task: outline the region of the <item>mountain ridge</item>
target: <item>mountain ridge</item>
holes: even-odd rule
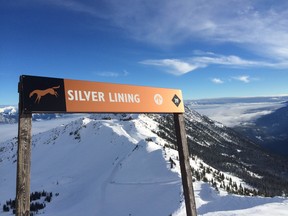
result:
[[[46,215],[79,215],[79,213],[86,215],[96,214],[112,216],[120,212],[124,215],[155,215],[183,215],[183,198],[179,168],[179,163],[175,143],[175,130],[172,115],[146,114],[98,114],[74,121],[70,123],[33,136],[32,141],[31,191],[52,191],[53,195],[52,202],[47,204],[42,213]],[[196,186],[200,180],[208,183],[216,189],[210,189],[217,197],[217,190],[221,194],[225,191],[251,196],[256,195],[266,196],[287,195],[284,190],[279,191],[277,187],[270,191],[266,191],[258,185],[251,183],[251,178],[259,182],[265,181],[270,172],[271,178],[283,178],[281,173],[277,174],[277,170],[270,170],[260,173],[256,170],[262,167],[254,161],[243,161],[238,158],[247,151],[241,144],[245,139],[238,137],[223,125],[199,114],[195,111],[186,108],[185,119],[188,142],[192,153],[191,164]],[[16,169],[16,161],[17,139],[15,138],[0,144],[0,170],[5,174],[0,176],[1,204],[14,197],[13,193],[15,186],[10,180],[16,178],[15,173],[10,171]],[[234,164],[247,178],[241,178],[234,169]],[[211,147],[212,154],[203,155]],[[199,203],[199,212],[206,212]],[[256,151],[257,147],[247,148]],[[284,183],[276,180],[275,184]],[[272,161],[272,155],[269,162],[276,163]],[[212,162],[206,158],[213,158]],[[216,147],[221,151],[215,151]],[[268,154],[263,158],[271,156]],[[283,166],[282,171],[286,172]],[[215,158],[211,156],[219,155]],[[113,206],[112,210],[109,206]]]
[[[181,182],[178,174],[170,170],[159,146],[153,142],[141,138],[153,135],[140,123],[141,119],[131,120],[129,116],[116,116],[110,115],[97,115],[97,119],[93,118],[86,118],[74,121],[67,125],[58,127],[34,136],[32,140],[31,191],[51,191],[58,196],[52,199],[45,209],[46,215],[89,215],[93,214],[102,215],[115,215],[120,214],[127,215],[141,211],[139,215],[154,214],[167,215],[171,214],[178,209],[181,202]],[[7,179],[14,179],[15,175],[7,172],[16,166],[16,138],[1,145],[0,157],[2,170],[6,175],[0,177],[2,186],[4,182],[7,187],[13,190],[13,183],[7,183]],[[2,198],[8,200],[15,195],[2,187]],[[148,197],[157,197],[158,201],[154,198],[150,202]],[[162,142],[158,138],[154,134],[155,141]],[[159,197],[162,193],[167,195]],[[167,196],[172,198],[167,200]],[[115,208],[110,208],[111,204]]]

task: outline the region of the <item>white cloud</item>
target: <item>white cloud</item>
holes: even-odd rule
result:
[[[100,72],[95,74],[99,75],[97,76],[110,77],[118,77],[119,75],[119,73],[109,72]]]
[[[245,75],[242,76],[234,77],[233,78],[233,79],[246,83],[252,82],[251,81],[251,80],[249,76]]]
[[[210,65],[214,65],[237,68],[266,67],[273,67],[273,64],[257,61],[246,60],[234,55],[226,56],[222,55],[218,55],[214,53],[208,53],[207,51],[206,55],[200,56],[196,56],[184,59],[169,59],[151,60],[153,59],[141,61],[140,63],[148,65],[155,66],[164,70],[164,72],[176,75],[182,75],[196,70],[202,68],[209,67]],[[197,54],[206,54],[203,52],[197,51]]]
[[[169,0],[125,0],[121,1],[109,0],[103,0],[95,1],[89,0],[84,2],[79,0],[49,0],[48,2],[58,5],[69,10],[88,14],[96,18],[100,18],[110,23],[109,24],[123,30],[127,36],[137,40],[159,45],[173,45],[182,43],[186,41],[193,43],[197,43],[202,42],[210,44],[221,43],[225,44],[229,43],[251,51],[255,54],[262,56],[274,61],[283,67],[288,67],[288,30],[287,26],[288,12],[288,1],[275,1],[227,0],[216,1],[206,0],[183,0],[179,1]]]
[[[114,77],[127,76],[128,74],[128,72],[126,71],[122,72],[124,73],[110,72],[97,72],[96,75],[106,77]]]
[[[211,81],[216,84],[223,84],[224,82],[224,81],[218,78],[213,78]]]
[[[218,55],[214,54],[213,56],[209,56],[193,57],[192,60],[194,62],[198,62],[196,63],[208,66],[207,65],[215,64],[216,65],[223,65],[237,67],[243,67],[262,66],[266,66],[269,64],[262,62],[253,61],[249,60],[246,60],[234,55],[225,56],[223,55]]]
[[[198,68],[197,66],[192,64],[188,62],[185,62],[181,60],[177,59],[163,59],[161,60],[145,60],[141,62],[140,63],[148,65],[156,66],[164,69],[165,71],[165,72],[176,75],[182,75],[192,71]]]

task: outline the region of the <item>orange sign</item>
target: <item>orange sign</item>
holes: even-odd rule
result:
[[[184,113],[184,108],[181,90],[137,86],[107,83],[93,82],[70,80],[65,79],[64,82],[65,88],[66,110],[68,112],[132,112],[137,113],[143,112],[166,113]]]
[[[160,88],[140,86],[95,82],[64,79],[27,76],[22,76],[20,84],[22,85],[23,91],[23,102],[24,112],[92,112],[111,112],[144,113],[184,113],[184,108],[181,90]]]

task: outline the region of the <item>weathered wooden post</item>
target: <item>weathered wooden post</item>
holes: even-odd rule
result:
[[[22,82],[20,79],[19,87],[18,92],[19,90],[19,106],[18,113],[19,111],[18,130],[18,142],[17,163],[16,198],[16,216],[30,216],[30,178],[31,156],[31,137],[32,117],[32,113],[24,113],[23,107],[22,94]]]
[[[177,142],[179,157],[181,172],[182,178],[182,182],[184,194],[186,209],[187,216],[197,216],[195,199],[192,178],[192,173],[189,161],[189,152],[185,128],[185,124],[184,117],[182,113],[174,113],[174,121],[176,134]]]

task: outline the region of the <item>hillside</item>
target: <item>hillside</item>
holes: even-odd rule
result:
[[[124,115],[102,114],[79,119],[70,123],[33,136],[33,142],[31,174],[31,193],[44,193],[45,196],[31,203],[39,203],[46,207],[38,212],[44,215],[112,215],[156,215],[167,215],[180,216],[185,215],[177,151],[175,151],[172,122],[170,121],[171,115]],[[200,146],[196,152],[192,144],[193,157],[191,161],[195,180],[194,185],[198,211],[200,215],[208,215],[212,212],[239,210],[246,208],[260,208],[259,205],[272,205],[281,212],[288,204],[286,198],[252,198],[230,195],[226,192],[252,195],[258,191],[257,187],[252,187],[246,179],[242,179],[235,171],[229,170],[230,164],[237,164],[238,158],[226,156],[225,145],[240,145],[236,148],[244,152],[245,147],[241,147],[242,141],[235,143],[238,138],[230,142],[231,136],[228,129],[217,123],[188,109],[186,115],[187,132],[190,145],[192,139],[198,140],[196,144]],[[11,215],[12,209],[4,213],[4,204],[7,208],[7,201],[15,197],[16,161],[16,139],[11,139],[0,144],[0,208],[1,215]],[[207,148],[219,145],[221,150],[214,152],[215,158],[219,154],[222,161],[223,171],[218,164],[210,161],[204,156]],[[249,166],[244,166],[241,159],[239,164],[239,170],[246,170],[255,181],[262,182],[266,177],[250,171]],[[216,203],[222,200],[231,204],[231,209],[224,206]],[[277,160],[271,156],[272,165]],[[276,170],[270,176],[276,176]],[[237,205],[234,201],[243,203]],[[199,135],[206,131],[206,135]],[[275,188],[274,193],[278,192]],[[258,154],[263,152],[254,152]]]
[[[259,195],[270,196],[280,195],[288,193],[288,164],[286,159],[277,156],[270,153],[248,139],[237,133],[233,130],[198,113],[186,107],[186,116],[185,114],[187,136],[191,154],[192,156],[196,156],[201,159],[210,166],[222,171],[230,173],[242,179],[257,190]],[[161,118],[156,118],[157,121],[161,122],[160,127],[159,125],[160,130],[158,135],[170,142],[175,143],[175,136],[173,132],[173,122],[171,114]]]
[[[168,160],[163,157],[161,146],[154,143],[162,141],[146,127],[156,127],[155,123],[144,116],[132,121],[125,121],[117,115],[115,120],[99,115],[102,117],[80,119],[64,126],[33,136],[33,145],[31,173],[31,192],[44,190],[53,193],[52,201],[45,208],[46,215],[92,215],[127,215],[142,212],[144,213],[136,215],[157,215],[157,208],[161,215],[169,215],[178,209],[181,201],[181,183],[178,173],[169,169]],[[1,203],[14,197],[15,183],[16,157],[16,143],[14,139],[1,145],[0,155],[1,161],[1,183]],[[148,142],[144,140],[148,137],[154,138],[155,142]]]

